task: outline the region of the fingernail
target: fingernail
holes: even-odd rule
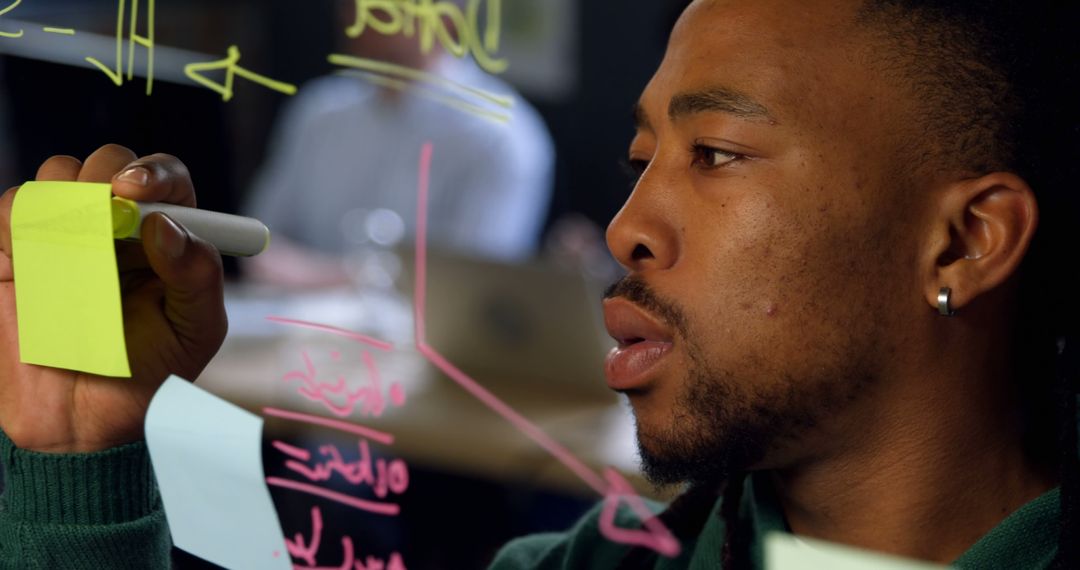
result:
[[[133,167],[123,172],[116,177],[116,181],[126,182],[142,186],[147,186],[149,179],[149,171],[142,167]]]
[[[157,248],[171,258],[176,259],[181,257],[186,249],[187,241],[187,236],[186,232],[166,216],[162,215],[162,218],[156,227],[155,238]]]

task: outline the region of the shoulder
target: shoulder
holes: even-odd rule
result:
[[[439,62],[437,74],[457,84],[466,86],[471,89],[509,99],[512,103],[509,109],[491,108],[509,115],[509,121],[505,122],[483,118],[462,113],[453,119],[469,125],[478,139],[497,141],[496,145],[505,151],[518,150],[535,160],[537,155],[553,154],[553,145],[547,126],[537,110],[512,86],[499,77],[485,72],[472,59],[461,59],[447,56]]]
[[[510,570],[525,569],[560,568],[567,567],[565,551],[570,538],[569,533],[547,533],[528,536],[516,539],[508,543],[499,551],[491,565],[489,570]]]
[[[353,105],[365,101],[374,95],[375,91],[369,83],[358,77],[342,75],[325,75],[311,80],[304,84],[292,100],[300,105],[332,110],[338,107]]]
[[[604,536],[600,529],[600,518],[603,507],[602,503],[594,507],[567,532],[532,535],[513,540],[503,547],[490,566],[490,570],[549,570],[587,568],[600,570],[617,568],[630,550],[629,546],[613,542]],[[622,528],[635,528],[641,524],[629,509],[618,509],[615,519],[616,526]],[[663,504],[649,504],[656,513],[663,509]]]
[[[375,91],[366,81],[356,77],[332,75],[316,78],[304,84],[296,94],[287,101],[282,112],[282,122],[289,126],[298,126],[323,116],[333,115],[362,107],[368,104]]]

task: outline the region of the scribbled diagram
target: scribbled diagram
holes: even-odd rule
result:
[[[464,9],[450,1],[356,0],[356,18],[342,32],[351,39],[367,33],[402,36],[416,41],[424,54],[438,48],[457,58],[471,58],[483,71],[495,74],[505,72],[509,65],[507,59],[498,57],[501,33],[502,0],[470,0]],[[347,54],[331,53],[326,60],[338,68],[338,74],[356,76],[384,88],[412,92],[455,110],[501,123],[509,123],[513,98],[452,81],[434,72]],[[109,57],[82,56],[81,60],[99,71],[118,88],[133,81],[137,75],[145,77],[146,95],[152,95],[155,81],[156,52],[159,48],[157,34],[158,0],[117,0],[114,39],[115,52]],[[228,45],[224,57],[184,63],[182,72],[186,80],[217,93],[225,103],[234,100],[237,78],[287,96],[295,95],[299,88],[295,84],[265,75],[242,65],[243,55],[240,45]],[[15,0],[0,10],[0,41],[21,40],[26,34],[26,29],[5,29],[4,23],[24,1]],[[38,25],[41,32],[73,39],[80,37],[77,29]],[[142,52],[137,72],[136,54]]]
[[[427,238],[430,182],[433,145],[428,143],[421,148],[419,168],[414,300],[414,342],[416,351],[460,387],[557,460],[604,499],[599,526],[605,537],[614,542],[648,548],[670,558],[680,553],[680,543],[646,505],[620,473],[611,467],[597,474],[565,447],[454,365],[426,341]],[[267,407],[267,415],[339,429],[357,435],[358,460],[346,461],[338,448],[332,445],[320,446],[317,453],[277,440],[273,445],[286,459],[285,467],[302,480],[273,477],[267,479],[268,484],[320,497],[374,514],[396,516],[400,514],[395,503],[383,501],[405,492],[408,486],[408,467],[401,459],[372,459],[370,443],[392,446],[394,436],[349,422],[306,415]],[[362,354],[360,370],[364,371],[367,380],[353,389],[343,376],[321,377],[309,353],[301,351],[301,366],[285,374],[281,380],[292,386],[298,396],[318,403],[336,417],[378,417],[389,406],[405,406],[405,390],[397,383],[384,383],[369,351],[393,351],[392,344],[357,333],[330,326],[279,317],[269,317],[270,322],[309,329],[355,341]],[[358,498],[322,488],[316,484],[328,480],[334,473],[356,487],[365,487],[376,500]],[[290,552],[314,566],[318,540],[305,541],[299,534],[290,544]],[[623,506],[629,508],[642,523],[641,528],[621,528],[616,523],[616,512]],[[312,508],[313,536],[321,536],[321,512]],[[355,544],[346,536],[343,543],[347,557],[353,555]],[[340,360],[341,353],[330,354],[330,361]],[[399,554],[396,562],[405,567]]]

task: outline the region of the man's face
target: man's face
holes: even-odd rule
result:
[[[659,483],[724,478],[731,470],[792,466],[857,443],[859,422],[872,420],[881,379],[905,364],[897,348],[904,344],[905,318],[925,310],[918,282],[918,192],[905,176],[918,154],[905,155],[894,133],[903,129],[910,103],[870,62],[873,48],[855,17],[858,3],[797,0],[701,1],[691,6],[675,29],[665,60],[639,100],[638,128],[628,156],[644,171],[632,195],[608,229],[609,248],[630,273],[605,302],[607,325],[620,344],[607,363],[609,385],[627,394],[634,409],[645,472]]]

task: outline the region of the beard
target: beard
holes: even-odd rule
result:
[[[604,297],[624,297],[660,317],[675,330],[677,338],[690,362],[683,377],[677,380],[682,385],[664,425],[644,425],[635,417],[642,473],[656,487],[687,483],[693,486],[717,486],[737,475],[769,462],[771,453],[796,447],[825,418],[855,401],[870,381],[862,362],[855,358],[839,358],[839,364],[816,367],[813,377],[799,376],[765,367],[766,357],[751,355],[732,367],[753,373],[738,373],[711,364],[689,330],[689,320],[679,306],[656,295],[640,280],[625,278],[609,288]],[[831,346],[826,351],[835,355],[870,354],[871,342],[863,346],[849,345],[850,350],[840,351]]]
[[[638,448],[643,474],[651,484],[661,486],[688,483],[692,485],[716,486],[762,462],[769,451],[785,440],[794,440],[800,431],[813,427],[816,423],[810,406],[791,405],[796,399],[796,394],[765,394],[739,389],[734,375],[711,369],[691,350],[693,365],[686,372],[685,387],[678,395],[670,415],[670,423],[665,426],[637,426]]]

